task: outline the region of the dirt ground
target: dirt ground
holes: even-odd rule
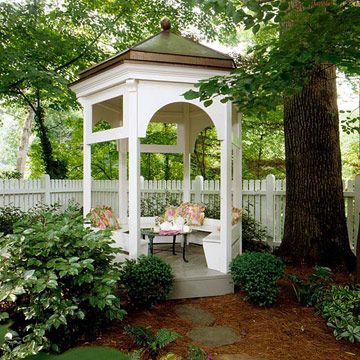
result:
[[[291,285],[288,280],[282,280],[280,296],[275,306],[268,308],[260,308],[244,300],[243,294],[237,293],[223,296],[173,301],[168,301],[148,311],[129,311],[125,321],[114,323],[100,334],[96,340],[91,341],[91,345],[104,345],[114,347],[121,350],[130,351],[135,349],[129,337],[123,333],[125,324],[133,324],[151,326],[154,331],[163,327],[172,329],[183,336],[168,347],[165,352],[171,351],[186,358],[187,348],[190,343],[187,333],[194,327],[190,322],[180,319],[174,310],[178,304],[195,304],[214,315],[216,319],[214,325],[223,325],[233,328],[241,339],[238,343],[215,348],[201,347],[211,355],[244,353],[267,360],[327,360],[360,359],[360,344],[353,344],[343,341],[337,341],[324,320],[314,309],[301,307],[296,303]],[[302,274],[306,273],[309,269],[287,269],[287,272]],[[344,282],[348,280],[347,276],[339,274],[336,282]]]

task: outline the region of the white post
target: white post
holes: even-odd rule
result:
[[[241,124],[242,120],[240,112],[232,115],[236,117],[233,127],[233,185],[234,183],[233,192],[233,203],[234,207],[238,208],[242,208],[242,128]],[[240,221],[239,232],[239,253],[242,254],[242,224]]]
[[[91,160],[91,145],[88,144],[90,136],[92,132],[92,105],[85,101],[80,101],[83,106],[84,110],[84,114],[83,145],[83,213],[84,217],[91,211],[92,198]]]
[[[204,180],[202,176],[198,175],[197,177],[196,175],[194,186],[195,199],[194,200],[195,203],[201,203],[202,201],[202,197],[201,197],[203,189],[203,182]]]
[[[185,103],[183,109],[183,129],[182,133],[184,137],[183,142],[184,146],[183,151],[183,202],[189,202],[191,199],[191,174],[190,151],[190,115],[189,104]]]
[[[128,204],[127,189],[128,191],[127,178],[127,143],[126,139],[118,140],[119,162],[119,218],[120,224],[124,224],[127,222]]]
[[[221,184],[220,195],[221,199],[220,210],[220,217],[221,229],[220,233],[221,245],[221,271],[226,273],[228,271],[228,267],[231,260],[232,234],[231,217],[231,187],[232,183],[231,179],[232,145],[231,131],[232,117],[231,115],[232,111],[232,105],[229,101],[225,106],[224,133],[224,138],[221,142]]]
[[[266,222],[267,234],[271,239],[271,241],[274,241],[275,237],[274,230],[274,218],[275,210],[274,205],[275,183],[275,176],[271,174],[269,174],[266,178]]]
[[[50,177],[48,174],[44,174],[41,179],[42,183],[42,186],[44,190],[44,204],[50,206],[51,204],[51,188]]]
[[[128,125],[129,137],[129,258],[137,258],[139,254],[140,236],[140,141],[138,135],[138,105],[137,80],[127,80],[127,90],[124,101],[125,109],[125,120]]]

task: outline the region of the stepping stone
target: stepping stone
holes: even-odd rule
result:
[[[186,305],[181,305],[177,306],[175,310],[178,316],[182,319],[190,322],[194,324],[194,325],[207,326],[213,324],[215,320],[215,318],[212,314],[198,306],[197,305],[185,304]]]
[[[212,358],[215,360],[264,360],[266,359],[262,358],[250,356],[246,354],[224,354],[222,355],[216,355]]]
[[[191,330],[188,334],[192,341],[196,342],[204,346],[215,347],[233,344],[239,341],[240,337],[235,333],[233,329],[225,326],[215,326],[211,327],[201,327]]]

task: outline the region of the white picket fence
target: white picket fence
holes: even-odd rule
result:
[[[18,207],[25,211],[39,204],[45,204],[49,205],[58,203],[66,207],[71,201],[82,205],[82,180],[51,180],[47,174],[37,180],[0,180],[0,207],[11,205]],[[268,235],[274,242],[281,242],[284,226],[285,210],[286,185],[284,180],[276,180],[273,175],[269,175],[265,180],[243,180],[243,206],[249,214],[266,227]],[[181,180],[141,180],[141,187],[142,208],[146,215],[155,215],[158,210],[167,203],[181,203],[183,185]],[[360,205],[360,174],[355,179],[344,182],[344,195],[348,229],[351,246],[354,247],[356,242],[359,221]],[[204,180],[199,176],[192,181],[191,194],[192,201],[205,203],[212,216],[218,215],[220,203],[220,181]],[[92,187],[92,206],[105,204],[111,206],[117,214],[119,207],[118,200],[118,180],[94,180]]]

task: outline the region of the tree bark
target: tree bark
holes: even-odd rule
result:
[[[320,264],[334,268],[344,266],[350,270],[354,268],[355,258],[350,248],[347,231],[342,183],[340,145],[339,138],[339,121],[337,103],[336,80],[336,70],[334,65],[325,64],[316,67],[308,83],[299,94],[284,99],[284,121],[286,164],[286,207],[284,237],[278,252],[292,263]]]
[[[17,157],[17,163],[16,167],[17,171],[21,174],[21,178],[24,178],[27,158],[30,139],[31,133],[32,122],[34,118],[34,113],[33,111],[30,107],[22,129],[22,133],[18,150]]]

